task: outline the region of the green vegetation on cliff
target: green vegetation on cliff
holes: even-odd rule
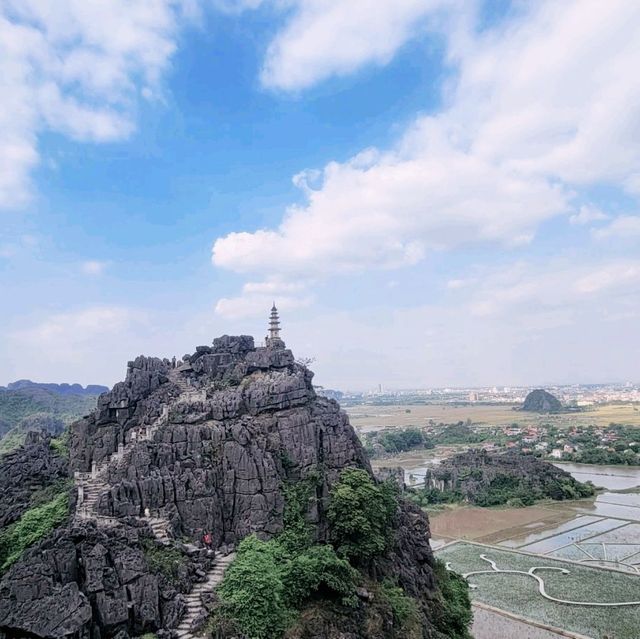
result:
[[[392,521],[397,501],[396,488],[390,483],[376,484],[365,470],[358,469],[348,469],[342,472],[340,481],[332,488],[327,515],[331,530],[332,543],[340,555],[344,556],[356,564],[363,563],[382,553],[387,549],[392,530]]]
[[[308,501],[318,479],[314,476],[285,488],[286,502],[283,532],[273,540],[263,541],[253,536],[244,539],[239,546],[237,557],[228,569],[218,590],[222,603],[219,622],[231,621],[251,639],[274,639],[281,636],[296,620],[301,609],[308,603],[319,600],[330,601],[347,608],[357,605],[355,590],[363,578],[350,561],[356,566],[383,553],[389,542],[392,518],[396,507],[396,494],[390,484],[377,484],[365,470],[346,469],[332,489],[328,509],[332,545],[314,543],[311,526],[306,518]],[[384,583],[381,592],[391,607],[398,626],[404,623],[415,613],[415,602],[394,584]]]
[[[3,572],[19,559],[27,548],[37,542],[63,523],[68,516],[69,508],[69,498],[68,491],[64,490],[48,502],[33,507],[25,512],[19,520],[4,529],[0,533],[0,571]]]
[[[469,589],[467,581],[458,573],[447,570],[443,561],[436,560],[435,573],[439,586],[443,605],[440,611],[440,615],[436,621],[436,626],[446,632],[449,639],[471,639],[469,629],[472,619],[471,603],[469,595]]]
[[[324,545],[315,545],[292,554],[277,540],[263,541],[253,535],[244,539],[239,546],[237,557],[228,569],[218,591],[222,604],[223,615],[234,621],[240,629],[252,639],[271,639],[280,636],[297,617],[297,611],[309,600],[316,597],[334,599],[345,605],[354,603],[357,572],[346,561],[338,557],[332,547]]]
[[[148,565],[152,573],[163,575],[171,585],[175,585],[178,583],[181,570],[186,566],[185,558],[179,550],[158,545],[152,540],[144,540],[142,544],[144,555]]]

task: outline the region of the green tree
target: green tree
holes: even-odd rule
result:
[[[225,615],[236,621],[242,630],[252,639],[269,639],[280,636],[293,619],[293,611],[287,604],[285,598],[285,589],[282,577],[282,564],[285,560],[285,552],[280,544],[275,541],[263,542],[253,535],[244,539],[239,546],[237,556],[226,572],[224,578],[217,591],[221,598]]]
[[[291,606],[299,607],[313,596],[318,594],[327,598],[339,597],[344,605],[355,605],[357,599],[354,594],[355,585],[358,573],[347,561],[338,557],[331,546],[323,545],[317,545],[307,549],[286,564],[283,571],[283,579],[287,601]]]
[[[342,472],[340,479],[331,490],[327,515],[330,526],[332,542],[339,554],[348,558],[356,563],[363,563],[384,552],[387,548],[390,538],[392,519],[397,506],[396,489],[391,483],[376,483],[369,473],[360,469],[348,469]]]

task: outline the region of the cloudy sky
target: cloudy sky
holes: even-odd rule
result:
[[[315,357],[316,382],[337,388],[403,387],[620,381],[640,381],[640,6],[636,0],[501,1],[429,0],[1,0],[0,19],[0,385],[24,376],[37,380],[111,384],[123,377],[126,361],[139,354],[181,355],[223,333],[263,336],[272,299],[280,306],[286,342],[301,356]]]

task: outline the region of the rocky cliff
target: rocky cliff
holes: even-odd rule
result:
[[[0,458],[0,529],[18,520],[47,488],[68,478],[68,461],[51,448],[51,437],[48,433],[28,432],[24,446],[17,450],[6,454]]]
[[[71,426],[69,467],[75,478],[69,524],[46,536],[9,569],[0,583],[0,632],[8,636],[53,637],[68,636],[124,638],[151,631],[189,637],[194,624],[206,613],[198,595],[216,580],[217,555],[201,546],[203,531],[211,534],[213,547],[228,553],[240,540],[253,533],[266,540],[282,531],[286,486],[314,475],[315,492],[308,501],[306,515],[318,543],[330,539],[325,509],[331,488],[346,467],[360,468],[371,474],[369,463],[348,418],[335,401],[315,395],[311,372],[285,348],[256,348],[250,336],[222,337],[175,362],[142,356],[129,363],[125,380],[100,397],[95,411]],[[421,638],[444,637],[436,619],[441,608],[430,549],[428,521],[420,511],[405,503],[397,512],[391,550],[370,568],[376,579],[388,574],[420,602]],[[335,636],[367,639],[400,637],[389,620],[378,635],[356,625],[348,636],[319,631],[300,635],[323,639]],[[55,603],[65,602],[54,615]]]

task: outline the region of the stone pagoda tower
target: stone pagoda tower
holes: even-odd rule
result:
[[[268,334],[265,340],[265,346],[268,348],[284,349],[286,347],[284,342],[280,337],[280,324],[278,311],[274,301],[270,314]]]

